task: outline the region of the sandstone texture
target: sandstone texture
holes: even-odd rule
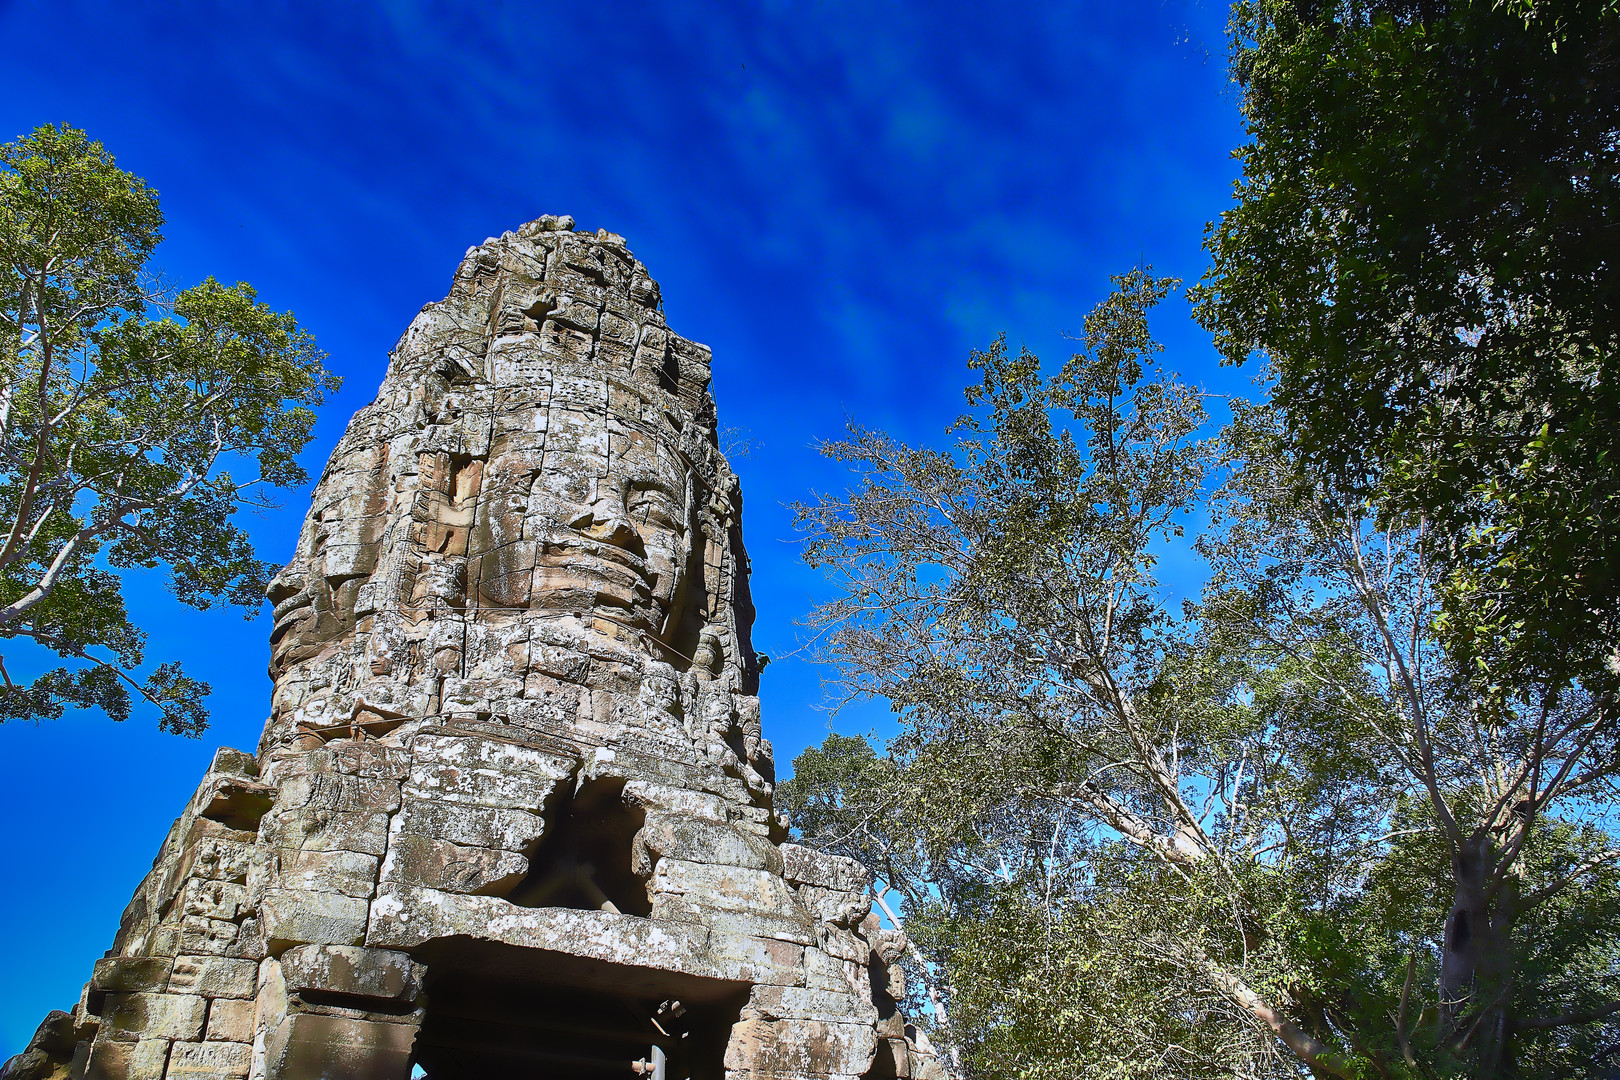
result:
[[[788,844],[772,807],[772,751],[761,730],[739,483],[717,445],[709,350],[665,327],[658,286],[615,234],[574,232],[572,218],[545,217],[467,251],[445,300],[424,307],[394,349],[377,399],[354,416],[316,488],[295,557],[272,584],[271,712],[256,754],[222,749],[160,850],[74,1009],[48,1017],[25,1052],[0,1068],[2,1079],[220,1077],[270,1080],[456,1078],[610,1076],[705,1080],[943,1077],[937,1062],[897,1011],[896,939],[871,913],[864,867]]]

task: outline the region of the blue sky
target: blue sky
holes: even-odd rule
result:
[[[761,650],[780,658],[797,648],[799,620],[827,587],[800,564],[785,503],[847,483],[812,447],[854,418],[912,441],[935,441],[960,408],[967,353],[1002,331],[1055,362],[1114,274],[1143,261],[1192,281],[1204,270],[1203,229],[1229,202],[1241,129],[1224,66],[1224,6],[1210,2],[955,5],[821,2],[734,4],[91,4],[54,0],[0,0],[8,69],[0,99],[0,141],[50,121],[83,127],[160,192],[168,223],[156,263],[180,286],[207,276],[252,282],[270,305],[298,313],[348,382],[324,415],[307,459],[316,473],[349,414],[373,395],[389,348],[421,304],[442,297],[466,247],[546,212],[623,234],[662,285],[671,328],[713,347],[720,418],[756,444],[741,462]],[[120,912],[218,745],[253,748],[266,713],[267,619],[183,609],[150,580],[131,587],[155,659],[177,658],[214,685],[212,729],[198,742],[161,735],[149,715],[119,725],[82,715],[44,726],[0,726],[0,926],[0,1059],[20,1049],[47,1009],[68,1007],[114,933]],[[765,723],[783,765],[829,730],[817,667],[783,659],[764,678]],[[1213,390],[1244,390],[1247,376],[1221,368],[1181,303],[1166,303],[1156,324],[1172,366]],[[298,491],[251,526],[267,558],[288,557],[308,498]],[[887,715],[879,706],[834,718],[846,733],[883,728]]]

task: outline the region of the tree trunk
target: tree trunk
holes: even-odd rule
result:
[[[1454,903],[1445,923],[1439,981],[1441,1034],[1465,1059],[1474,1061],[1474,1077],[1484,1080],[1500,1075],[1508,1056],[1509,1025],[1507,1021],[1512,972],[1507,954],[1514,915],[1515,881],[1508,881],[1499,896],[1491,896],[1490,886],[1498,856],[1488,835],[1482,831],[1470,837],[1453,855]]]

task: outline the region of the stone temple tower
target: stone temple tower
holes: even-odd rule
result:
[[[618,235],[574,232],[572,218],[545,217],[467,251],[445,300],[424,307],[395,348],[376,401],[356,413],[317,486],[295,557],[272,585],[271,712],[256,754],[223,749],[167,838],[72,1013],[53,1013],[0,1078],[351,1080],[644,1077],[659,1080],[845,1080],[943,1076],[926,1043],[899,1013],[901,939],[871,913],[864,867],[787,843],[772,807],[772,748],[762,736],[738,482],[717,445],[707,349],[665,328],[658,288]]]

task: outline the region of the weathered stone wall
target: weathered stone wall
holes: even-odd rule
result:
[[[898,1013],[901,941],[872,915],[863,867],[786,843],[772,808],[772,749],[761,733],[738,482],[717,445],[707,349],[666,329],[657,286],[616,235],[574,233],[572,219],[547,217],[467,251],[446,300],[424,307],[395,348],[376,401],[356,413],[317,486],[295,557],[273,584],[272,709],[256,756],[223,749],[167,839],[73,1012],[49,1017],[27,1051],[0,1069],[1,1078],[405,1077],[415,1063],[433,1077],[563,1074],[725,1078],[924,1077],[939,1071]]]

